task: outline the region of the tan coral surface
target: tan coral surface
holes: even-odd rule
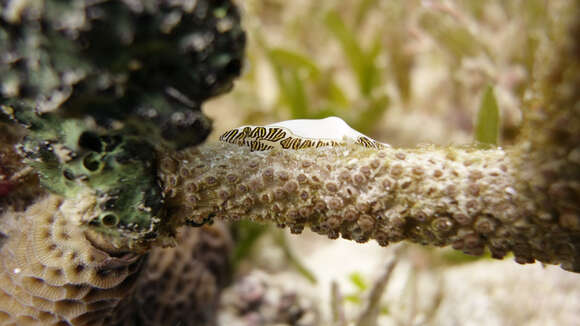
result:
[[[0,325],[110,325],[114,324],[133,325],[137,322],[141,325],[165,325],[170,321],[184,325],[213,325],[220,291],[227,284],[229,275],[229,253],[232,245],[228,230],[224,225],[183,230],[178,237],[179,246],[175,248],[156,248],[148,255],[142,256],[130,253],[114,256],[96,248],[85,236],[82,227],[75,223],[81,215],[90,213],[90,197],[83,200],[65,200],[55,195],[46,195],[25,211],[17,213],[10,212],[0,217],[0,228],[7,236],[0,251]]]
[[[216,217],[232,220],[245,219],[274,223],[281,227],[289,227],[293,233],[300,233],[306,226],[333,239],[340,236],[362,243],[372,238],[382,245],[403,240],[439,246],[450,245],[467,253],[481,255],[487,247],[495,258],[501,258],[512,251],[518,263],[532,263],[536,260],[552,264],[560,264],[566,270],[580,272],[580,106],[579,86],[580,13],[577,0],[563,7],[558,19],[561,24],[550,30],[551,42],[544,42],[537,58],[536,81],[525,111],[526,118],[519,140],[511,146],[488,149],[475,145],[467,146],[367,149],[351,144],[334,147],[308,148],[295,150],[273,149],[261,152],[231,144],[208,144],[181,152],[166,154],[160,165],[160,174],[170,206],[186,221],[197,225]],[[247,141],[242,134],[238,144]]]
[[[508,252],[513,251],[519,263],[531,263],[536,259],[548,263],[561,263],[565,269],[578,270],[578,250],[575,246],[576,231],[554,221],[552,216],[535,210],[535,199],[527,196],[525,182],[520,178],[514,156],[502,149],[452,148],[425,147],[414,149],[368,149],[356,145],[298,150],[274,150],[263,152],[252,152],[247,148],[229,144],[213,144],[175,154],[174,158],[166,157],[161,165],[162,178],[167,188],[168,201],[196,224],[213,217],[235,220],[243,218],[286,226],[294,233],[300,233],[306,225],[316,232],[334,239],[341,236],[361,243],[373,239],[382,245],[403,240],[439,246],[450,245],[467,253],[481,255],[487,246],[495,258],[503,258]]]
[[[137,274],[142,262],[141,257],[131,254],[120,257],[114,257],[94,247],[85,237],[82,229],[75,222],[74,215],[86,212],[77,201],[65,200],[55,195],[48,195],[22,213],[8,214],[2,217],[2,228],[8,237],[0,252],[0,325],[103,325],[109,312],[128,294],[135,283]]]

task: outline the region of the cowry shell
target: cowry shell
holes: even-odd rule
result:
[[[270,150],[275,148],[284,149],[300,149],[313,147],[336,146],[340,146],[349,143],[354,143],[364,147],[380,149],[391,146],[387,144],[379,142],[353,129],[344,121],[337,117],[329,117],[322,119],[300,119],[283,121],[264,126],[254,126],[246,125],[226,132],[219,137],[220,141],[248,147],[253,151],[261,151]]]

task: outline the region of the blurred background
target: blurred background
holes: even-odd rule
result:
[[[216,132],[237,126],[241,123],[261,123],[297,118],[317,118],[332,115],[340,116],[357,130],[396,145],[413,145],[419,142],[445,144],[471,142],[475,114],[480,104],[482,95],[488,85],[493,86],[501,109],[503,142],[509,142],[515,135],[521,118],[520,105],[531,80],[535,54],[550,19],[550,12],[560,1],[530,0],[498,1],[440,1],[338,0],[305,1],[247,0],[240,3],[244,12],[244,21],[249,37],[245,75],[238,82],[233,92],[208,106],[207,113],[217,118],[228,112],[228,119],[216,119]]]
[[[247,60],[244,73],[232,92],[209,102],[203,111],[214,120],[213,142],[226,130],[246,124],[260,125],[290,119],[339,116],[356,129],[380,141],[396,146],[415,146],[422,143],[447,144],[468,144],[476,141],[508,145],[517,138],[524,108],[532,104],[533,65],[542,63],[538,49],[550,36],[548,30],[565,0],[445,0],[395,0],[247,0],[237,2],[243,9],[244,24],[248,34]],[[561,271],[558,267],[535,265],[519,266],[509,257],[502,261],[491,260],[488,256],[472,257],[447,249],[437,249],[408,244],[380,248],[374,242],[362,245],[342,240],[328,240],[307,232],[298,236],[248,222],[233,227],[239,243],[234,258],[238,285],[225,293],[220,319],[224,325],[580,325],[580,285],[577,275]],[[382,298],[369,299],[369,292],[380,287],[378,281],[397,250],[399,259]],[[378,308],[378,319],[365,317],[371,302]],[[260,295],[269,299],[249,308],[243,304]],[[281,306],[295,314],[281,318]]]

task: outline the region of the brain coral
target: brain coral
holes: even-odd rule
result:
[[[6,214],[0,217],[6,238],[0,251],[0,325],[95,325],[130,324],[139,320],[142,325],[162,325],[171,320],[183,324],[210,325],[214,322],[220,290],[228,280],[228,261],[231,240],[226,229],[219,226],[184,230],[179,236],[180,246],[176,248],[157,248],[147,256],[131,253],[113,255],[95,247],[85,236],[84,229],[77,224],[78,218],[91,211],[91,199],[84,197],[78,201],[66,200],[56,195],[47,195],[23,212]]]
[[[340,236],[360,242],[374,239],[381,245],[404,240],[440,246],[448,245],[477,256],[487,247],[497,259],[513,251],[517,263],[543,262],[560,265],[569,271],[580,272],[580,79],[580,10],[575,0],[557,25],[549,49],[539,54],[538,80],[520,141],[508,148],[482,148],[478,146],[391,148],[366,138],[323,146],[299,146],[301,124],[283,123],[298,137],[272,148],[235,142],[220,143],[175,150],[202,142],[211,128],[199,110],[202,101],[230,88],[232,79],[239,74],[245,37],[239,26],[239,11],[228,1],[78,1],[74,7],[50,0],[40,2],[12,0],[1,2],[0,46],[7,51],[0,66],[2,112],[29,127],[29,134],[19,147],[27,165],[34,169],[46,189],[36,188],[38,197],[27,209],[4,208],[0,220],[0,323],[7,325],[100,325],[140,322],[153,324],[201,322],[211,324],[220,287],[224,284],[230,240],[225,229],[203,227],[181,234],[182,247],[166,250],[122,245],[136,224],[120,223],[145,212],[145,222],[165,227],[165,236],[171,239],[184,224],[199,226],[217,218],[233,220],[244,219],[273,223],[299,234],[306,226],[333,239]],[[124,216],[103,213],[117,208],[101,185],[124,186],[119,196],[144,187],[155,190],[155,211],[144,197],[136,196],[136,205],[125,205]],[[134,168],[121,166],[138,154],[147,154]],[[157,232],[138,233],[136,240],[156,240]],[[115,171],[133,172],[132,178],[115,178]],[[96,173],[93,179],[82,174],[83,168]],[[75,18],[62,20],[62,9]],[[19,119],[20,112],[34,118]]]
[[[72,201],[66,201],[55,195],[48,195],[21,213],[10,214],[2,217],[3,228],[8,236],[0,253],[1,268],[0,317],[3,325],[41,324],[50,325],[60,325],[64,322],[81,325],[99,324],[106,316],[105,312],[115,307],[130,291],[136,280],[136,274],[142,263],[142,257],[132,254],[115,257],[94,247],[87,239],[75,219],[87,212],[87,208]],[[89,200],[83,202],[90,205]]]

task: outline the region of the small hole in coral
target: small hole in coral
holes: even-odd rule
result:
[[[63,175],[67,180],[71,180],[71,181],[75,179],[75,177],[72,171],[71,171],[67,169],[63,171]]]
[[[75,266],[75,271],[78,275],[79,274],[85,269],[85,266],[82,264],[79,264]]]
[[[116,215],[108,213],[108,214],[103,215],[101,218],[101,223],[105,226],[109,227],[117,225],[119,221],[118,217]]]
[[[102,145],[101,141],[98,136],[94,133],[90,132],[85,132],[83,133],[82,133],[79,139],[79,145],[84,148],[97,152],[101,152],[102,150]]]
[[[93,153],[89,153],[83,160],[83,166],[88,170],[93,172],[99,170],[99,169],[101,165],[96,156],[98,156],[97,155]]]

